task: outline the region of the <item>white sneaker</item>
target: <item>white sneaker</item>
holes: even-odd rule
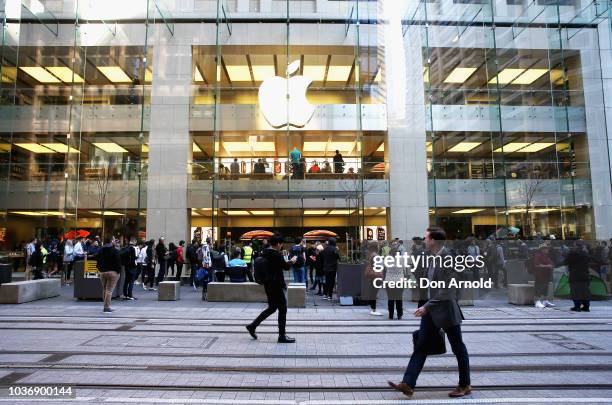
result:
[[[138,281],[135,281],[134,284],[135,285],[139,285],[142,284]]]
[[[149,291],[157,291],[157,289],[153,287],[154,288],[149,288]]]
[[[146,291],[149,289],[147,287],[144,283],[143,285],[143,290]]]
[[[370,310],[370,315],[375,316],[382,316],[382,313],[372,310],[371,312]]]
[[[547,307],[556,307],[556,305],[547,300],[544,300],[543,303],[544,306]]]
[[[535,304],[535,308],[545,308],[545,306],[539,299]]]

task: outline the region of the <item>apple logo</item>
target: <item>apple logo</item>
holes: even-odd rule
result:
[[[314,113],[314,106],[309,103],[306,97],[306,92],[313,80],[300,75],[291,76],[297,72],[300,66],[300,61],[296,60],[287,67],[287,78],[275,76],[265,80],[261,85],[259,89],[258,97],[260,108],[265,118],[270,125],[275,128],[280,128],[288,125],[301,128],[305,126],[310,120]]]

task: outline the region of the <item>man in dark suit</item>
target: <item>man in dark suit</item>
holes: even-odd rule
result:
[[[451,278],[456,274],[453,268],[443,268],[444,257],[449,256],[451,252],[443,245],[446,238],[444,230],[438,227],[427,228],[425,242],[431,264],[427,269],[426,277],[431,281],[445,281],[445,288],[429,288],[427,302],[416,310],[414,315],[421,318],[419,337],[401,383],[388,382],[392,388],[403,393],[407,396],[413,395],[417,380],[427,358],[427,344],[440,329],[444,330],[457,359],[459,371],[459,383],[456,389],[449,393],[449,397],[462,397],[471,393],[469,362],[468,352],[462,338],[461,328],[462,314],[457,301],[457,292],[455,288],[449,288],[448,284]]]

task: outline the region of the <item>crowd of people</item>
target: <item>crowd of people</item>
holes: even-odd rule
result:
[[[533,275],[537,308],[554,307],[549,289],[554,267],[567,266],[571,295],[574,302],[573,311],[589,311],[589,270],[593,269],[603,281],[608,281],[612,253],[608,242],[600,241],[595,244],[588,244],[583,241],[557,241],[552,237],[526,241],[517,238],[511,241],[493,238],[481,240],[471,236],[464,240],[448,242],[453,255],[484,256],[485,269],[474,268],[467,276],[477,280],[482,276],[490,277],[495,288],[506,286],[508,282],[507,265],[509,258],[525,260],[527,271]],[[182,240],[177,243],[167,243],[162,236],[159,240],[138,241],[132,240],[123,247],[116,241],[112,244],[119,253],[120,264],[126,270],[122,288],[122,299],[135,300],[133,293],[134,285],[141,285],[145,291],[156,291],[157,285],[167,277],[182,280],[184,266],[190,267],[189,283],[196,289],[201,287],[205,299],[209,281],[252,282],[254,261],[269,247],[269,240],[254,240],[229,246],[221,242],[212,243],[210,238],[203,241],[196,239],[187,244]],[[59,272],[68,284],[72,284],[73,263],[87,259],[98,260],[105,244],[97,237],[58,240],[50,239],[43,241],[34,238],[23,247],[26,259],[26,280],[53,276]],[[324,241],[307,241],[299,237],[283,254],[287,260],[296,259],[290,266],[294,283],[305,283],[309,290],[326,300],[332,299],[340,253],[334,238]],[[376,276],[371,270],[371,256],[376,255],[389,255],[402,254],[408,251],[402,240],[369,242],[364,246],[366,267],[364,272],[365,278]],[[402,299],[396,291],[387,291],[389,317],[403,317]],[[387,268],[383,275],[386,281],[409,276],[405,269]],[[422,238],[414,237],[408,253],[415,256],[426,252]],[[379,316],[375,297],[368,300],[372,315]]]

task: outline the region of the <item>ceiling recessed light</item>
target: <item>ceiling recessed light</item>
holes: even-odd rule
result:
[[[75,148],[69,148],[68,145],[61,143],[41,143],[41,145],[56,152],[61,153],[81,153]]]
[[[20,69],[39,82],[47,84],[52,83],[61,83],[61,81],[56,77],[42,67],[20,67]]]
[[[457,67],[448,75],[444,81],[444,83],[458,83],[463,84],[478,68],[466,67]]]
[[[198,66],[195,66],[194,77],[194,81],[197,82],[205,82],[204,78]]]
[[[107,77],[108,80],[114,83],[131,83],[132,79],[118,66],[98,66],[97,68],[103,75]]]
[[[448,152],[466,152],[470,151],[480,145],[483,142],[460,142],[454,146],[449,149]]]
[[[229,216],[247,216],[251,215],[249,211],[243,210],[233,210],[229,211],[224,211],[225,214]]]
[[[313,81],[323,81],[325,77],[326,66],[316,65],[306,65],[303,69],[303,75]]]
[[[525,69],[519,68],[508,68],[501,70],[498,75],[491,79],[488,83],[491,84],[495,84],[499,81],[499,84],[508,84],[512,82],[516,78],[525,71]]]
[[[540,142],[538,143],[534,143],[519,150],[516,152],[528,153],[537,152],[541,150],[549,147],[555,144],[551,142]]]
[[[353,66],[330,66],[327,73],[326,82],[346,82],[349,78],[350,73]]]
[[[94,146],[106,152],[111,153],[125,153],[129,152],[126,149],[119,145],[115,143],[109,142],[111,143],[93,143]]]
[[[255,81],[263,81],[271,77],[275,76],[275,71],[274,66],[270,65],[252,65],[253,77],[254,75]]]
[[[353,213],[354,211],[355,210],[339,209],[334,209],[336,210],[331,210],[329,213],[329,215],[349,215]]]
[[[326,215],[329,211],[330,210],[304,210],[304,215]]]
[[[537,69],[528,69],[515,79],[511,84],[520,85],[527,85],[531,84],[542,76],[548,72],[548,69]]]
[[[249,212],[253,215],[270,216],[274,215],[275,211],[271,210],[262,210],[258,211],[252,210]]]
[[[123,214],[121,213],[116,212],[112,211],[91,211],[89,212],[97,215],[110,216],[123,216]]]
[[[244,65],[226,65],[228,75],[231,82],[251,82],[251,76],[250,71],[248,66]]]
[[[511,153],[523,148],[529,145],[531,143],[525,142],[511,142],[504,145],[494,150],[494,152],[499,153]]]
[[[194,142],[193,143],[192,148],[192,152],[197,153],[198,153],[202,152],[201,148]]]
[[[463,209],[455,211],[451,212],[454,214],[470,214],[480,212],[486,210],[484,209]]]
[[[30,151],[34,153],[55,153],[55,151],[41,145],[34,143],[16,143],[15,145],[19,147]]]
[[[84,79],[70,68],[61,66],[56,66],[54,67],[47,67],[46,69],[51,72],[51,73],[62,81],[66,83],[84,83]]]

